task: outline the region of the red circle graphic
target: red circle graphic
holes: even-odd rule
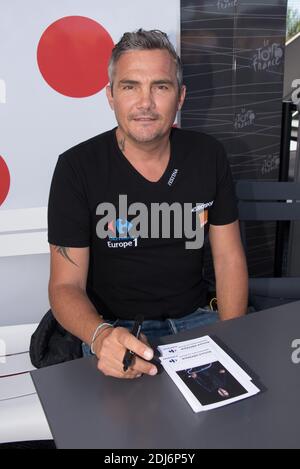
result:
[[[0,154],[0,206],[4,202],[8,194],[10,186],[10,175],[9,170],[6,164],[4,159],[3,159]]]
[[[43,33],[39,42],[37,50],[37,60],[40,71],[43,77],[50,87],[62,94],[69,97],[80,98],[90,96],[100,91],[108,83],[108,77],[107,68],[112,49],[114,45],[112,38],[106,30],[97,22],[89,18],[80,16],[68,16],[60,19],[51,24]]]

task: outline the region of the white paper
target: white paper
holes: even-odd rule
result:
[[[199,338],[181,342],[159,346],[158,349],[161,355],[160,360],[166,371],[183,394],[195,412],[212,409],[226,405],[251,396],[259,392],[259,389],[252,383],[251,378],[235,361],[208,336],[204,336]]]

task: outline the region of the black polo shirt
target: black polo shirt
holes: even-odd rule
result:
[[[237,208],[230,168],[222,145],[212,137],[202,133],[173,128],[170,135],[171,153],[168,165],[159,181],[151,182],[142,176],[131,164],[120,150],[116,138],[116,129],[110,130],[72,148],[59,157],[52,180],[48,209],[48,242],[54,245],[69,247],[90,247],[90,261],[87,284],[87,294],[99,313],[109,319],[133,319],[136,314],[142,313],[146,319],[152,319],[183,316],[206,304],[206,284],[202,279],[203,256],[203,246],[187,248],[187,242],[192,242],[191,232],[185,233],[188,220],[192,220],[190,230],[203,229],[207,235],[209,224],[220,225],[231,223],[237,219]],[[163,203],[165,208],[176,207],[176,216],[170,208],[170,224],[166,212],[152,219],[154,211]],[[120,194],[126,199],[127,207],[132,207],[132,212],[119,213]],[[144,222],[142,231],[136,217],[142,213]],[[167,234],[163,227],[164,221],[171,229]],[[184,219],[185,210],[191,214]]]

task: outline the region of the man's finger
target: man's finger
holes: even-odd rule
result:
[[[107,376],[111,376],[117,378],[133,379],[141,375],[141,372],[130,367],[125,373],[123,370],[123,363],[118,360],[113,358],[105,361],[100,359],[99,358],[97,367],[103,374]]]
[[[133,369],[136,373],[141,374],[139,373],[146,374],[153,376],[157,374],[157,367],[151,363],[140,358],[136,356],[135,361],[135,365],[134,363]]]
[[[132,335],[128,330],[121,328],[120,329],[119,338],[119,342],[128,350],[130,350],[143,359],[148,361],[152,359],[154,354],[153,350],[148,346],[143,343],[143,342]]]

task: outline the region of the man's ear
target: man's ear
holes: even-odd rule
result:
[[[112,89],[111,85],[107,85],[106,88],[106,95],[110,106],[113,111],[114,109],[114,105],[113,101]]]
[[[186,93],[186,87],[184,84],[181,88],[181,89],[179,97],[177,110],[179,111],[182,107],[185,99]]]

